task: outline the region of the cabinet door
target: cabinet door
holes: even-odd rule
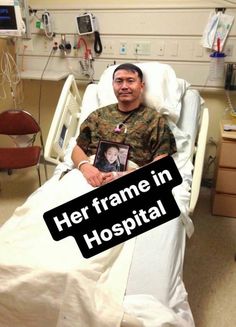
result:
[[[223,140],[221,144],[220,155],[219,162],[219,166],[223,167],[236,168],[236,141],[232,141],[232,142]]]
[[[232,194],[236,194],[236,169],[219,168],[217,174],[216,191],[222,193]]]
[[[217,215],[224,216],[232,217],[236,218],[236,196],[234,195],[228,195],[224,194],[216,193],[214,197],[212,211],[213,215]]]

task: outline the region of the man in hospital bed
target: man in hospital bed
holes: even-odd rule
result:
[[[167,124],[167,121],[154,109],[149,108],[142,105],[142,95],[144,88],[143,75],[141,69],[133,64],[128,63],[119,65],[115,70],[113,74],[113,87],[115,95],[119,103],[108,106],[99,109],[90,114],[88,118],[83,122],[80,128],[80,133],[77,139],[77,144],[73,150],[72,157],[75,167],[78,167],[89,184],[96,187],[113,180],[119,175],[123,175],[125,173],[105,173],[100,171],[90,163],[88,156],[95,155],[100,140],[111,141],[121,143],[126,143],[130,145],[129,159],[139,166],[142,166],[153,161],[176,152],[176,146],[174,137]]]
[[[75,166],[79,169],[74,169],[62,178],[48,182],[27,199],[24,205],[16,209],[13,215],[0,231],[0,327],[77,327],[120,327],[124,312],[123,304],[132,257],[135,245],[135,238],[120,244],[89,259],[83,258],[74,239],[71,236],[57,242],[53,240],[42,217],[45,212],[92,190],[96,187],[117,178],[116,174],[101,172],[88,162],[89,156],[95,153],[100,138],[111,141],[127,143],[131,145],[130,155],[129,159],[139,166],[145,165],[151,161],[176,152],[175,139],[164,118],[152,109],[146,107],[141,104],[141,96],[144,89],[141,72],[134,66],[119,66],[114,74],[113,83],[114,90],[118,100],[118,105],[112,105],[96,111],[85,120],[81,127],[81,133],[77,140],[72,156]],[[176,321],[176,326],[192,326],[158,301],[147,325],[153,327],[162,326],[161,322]],[[161,324],[156,324],[158,318]]]

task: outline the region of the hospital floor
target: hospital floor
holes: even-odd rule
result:
[[[202,188],[197,206],[193,218],[195,231],[191,239],[187,240],[186,252],[184,270],[184,281],[189,296],[189,300],[195,321],[197,327],[232,327],[236,326],[236,316],[235,312],[236,304],[236,264],[235,260],[236,248],[236,218],[230,218],[211,215],[210,206],[210,188]],[[9,177],[5,172],[0,172],[0,225],[2,225],[11,215],[16,207],[22,204],[27,197],[38,187],[38,180],[36,170],[28,169],[15,172]],[[50,177],[53,174],[54,166],[48,165],[48,171]]]

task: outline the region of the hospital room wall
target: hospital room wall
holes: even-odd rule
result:
[[[55,8],[55,3],[57,4],[57,8],[66,8],[64,9],[73,8],[78,8],[82,10],[89,8],[132,8],[164,8],[175,8],[173,7],[190,8],[188,7],[196,8],[203,7],[208,8],[212,6],[219,7],[228,7],[230,4],[223,0],[187,0],[144,0],[102,0],[98,1],[90,0],[79,0],[81,1],[73,0],[56,0],[29,0],[28,3],[32,6],[39,6],[39,2],[42,7],[49,9],[53,7]],[[231,8],[233,6],[231,3]]]

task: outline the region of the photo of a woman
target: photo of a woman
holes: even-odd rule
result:
[[[130,146],[117,143],[108,142],[104,141],[100,141],[100,143],[97,152],[94,164],[100,171],[107,172],[116,172],[123,171],[126,169],[126,165],[128,154],[129,147]]]

